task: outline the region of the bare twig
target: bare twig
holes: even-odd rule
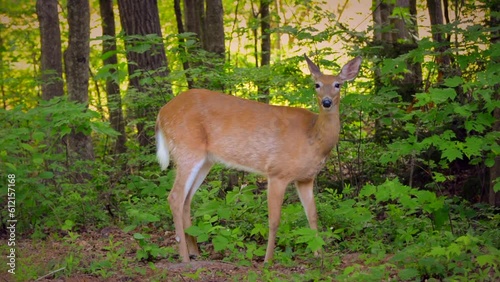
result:
[[[40,277],[36,280],[34,281],[40,281],[40,280],[48,277],[53,275],[54,274],[58,272],[66,269],[66,267],[64,267],[59,269],[58,269],[51,272],[45,275]]]

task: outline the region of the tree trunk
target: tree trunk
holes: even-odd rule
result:
[[[64,95],[64,85],[62,77],[62,62],[61,37],[58,14],[58,5],[57,0],[47,0],[43,1],[39,0],[36,3],[36,8],[39,24],[41,43],[41,71],[42,75],[41,79],[42,97],[43,100],[49,100],[55,97],[62,96]]]
[[[494,190],[495,180],[500,177],[500,156],[497,155],[495,158],[495,163],[490,169],[490,181],[488,197],[488,202],[492,205],[499,207],[500,205],[500,191],[496,192]],[[490,22],[490,27],[496,27],[500,26],[500,1],[496,0],[489,3],[491,11]],[[492,130],[498,132],[500,131],[500,108],[496,107],[494,111],[495,122],[494,122]],[[500,41],[500,31],[496,30],[497,31],[492,32],[490,42],[491,42],[490,49],[494,44],[498,44]],[[495,101],[500,99],[500,85],[498,84],[494,86],[495,92],[494,97]],[[498,60],[496,63],[500,63]]]
[[[185,70],[186,79],[188,84],[188,88],[192,89],[194,86],[193,81],[191,75],[187,72],[189,69],[189,63],[187,57],[187,52],[186,48],[184,44],[185,42],[182,36],[178,38],[179,46],[179,51],[181,58],[184,72]],[[185,33],[185,30],[183,22],[183,18],[181,9],[180,0],[174,0],[174,10],[176,18],[176,22],[179,35]]]
[[[398,0],[392,4],[386,0],[375,0],[374,5],[373,19],[375,27],[373,44],[376,46],[383,46],[382,53],[378,55],[384,58],[395,58],[412,50],[418,47],[415,39],[418,35],[418,29],[415,21],[416,15],[416,0]],[[403,78],[392,82],[398,87],[398,92],[403,102],[411,102],[415,94],[420,91],[422,84],[422,72],[420,63],[413,63],[408,61],[406,64],[409,72],[403,74]],[[410,18],[403,18],[403,15],[392,15],[395,7],[406,9],[410,11]],[[380,72],[376,72],[376,85],[380,86]]]
[[[199,41],[201,42],[203,38],[203,31],[202,24],[203,26],[204,6],[204,0],[184,0],[184,13],[186,28],[186,32],[191,32],[196,34]]]
[[[110,70],[110,76],[106,80],[106,86],[107,100],[111,125],[114,130],[120,133],[115,143],[114,149],[114,153],[119,154],[126,152],[126,146],[125,123],[122,111],[122,104],[119,85],[116,76],[116,67],[112,67]],[[109,36],[109,39],[105,39],[103,43],[103,55],[111,51],[112,55],[107,55],[103,61],[104,65],[117,65],[115,23],[114,19],[113,2],[112,0],[100,0],[100,11],[102,22],[103,36]]]
[[[270,0],[260,0],[260,5],[259,12],[260,16],[261,38],[261,68],[268,68],[270,64],[271,47],[270,18]],[[270,96],[269,85],[269,79],[265,79],[259,83],[259,101],[265,103],[269,103]]]
[[[203,68],[202,75],[197,76],[190,86],[201,88],[208,88],[214,90],[223,90],[223,84],[215,78],[218,77],[212,73],[218,72],[224,63],[225,55],[225,38],[223,18],[223,8],[221,0],[184,0],[185,19],[186,31],[195,33],[201,47],[208,55],[199,54],[200,49],[191,47],[190,51],[194,58],[200,58],[190,62],[190,68]]]
[[[416,22],[416,0],[399,0],[395,1],[381,0],[373,0],[374,41],[370,44],[377,47],[374,55],[382,59],[391,58],[396,58],[411,51],[417,47],[416,39],[418,35],[418,28]],[[392,79],[390,84],[397,86],[397,91],[403,102],[412,102],[415,93],[421,91],[422,85],[422,73],[421,64],[406,60],[406,68],[410,71],[401,75],[402,79]],[[378,142],[386,142],[385,139],[390,139],[397,138],[401,131],[383,124],[378,119],[375,124],[375,139]],[[382,76],[379,65],[375,69],[374,84],[377,92],[384,86],[382,82]],[[394,7],[408,9],[410,13],[409,17],[405,19],[404,15],[394,14]]]
[[[140,1],[132,0],[118,0],[118,4],[120,13],[120,20],[126,37],[126,43],[129,79],[129,90],[127,94],[131,96],[129,104],[133,117],[138,120],[137,125],[137,135],[139,143],[143,148],[154,145],[154,122],[158,111],[165,94],[171,94],[170,86],[161,78],[167,77],[169,73],[167,60],[162,40],[162,35],[157,4],[157,0],[144,0]],[[140,35],[142,36],[156,34],[160,39],[158,42],[152,43],[150,48],[144,52],[138,52],[131,49],[140,45],[142,41],[129,37]],[[145,85],[140,81],[145,78],[152,79],[155,85]]]
[[[203,36],[204,34],[203,46],[204,50],[216,54],[221,58],[224,58],[225,54],[225,38],[223,16],[223,8],[221,0],[206,0],[206,15],[205,13],[203,28],[204,26]]]
[[[429,16],[431,25],[431,29],[433,41],[437,43],[439,47],[435,48],[438,53],[436,59],[438,66],[438,83],[441,83],[445,78],[453,75],[451,68],[451,60],[450,55],[446,54],[450,47],[450,42],[448,37],[442,30],[442,25],[444,24],[443,9],[441,0],[427,0],[427,7],[429,12]]]
[[[68,47],[65,53],[65,66],[67,81],[68,95],[69,101],[74,101],[88,105],[89,64],[89,54],[90,50],[89,46],[90,34],[90,10],[88,0],[68,0],[67,4],[68,14],[69,36]],[[94,155],[92,141],[90,136],[81,131],[76,131],[74,128],[67,138],[69,165],[73,166],[77,160],[94,160]],[[84,172],[75,174],[74,182],[82,182],[91,177],[86,171],[82,169]]]

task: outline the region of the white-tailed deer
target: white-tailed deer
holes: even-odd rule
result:
[[[200,255],[195,238],[185,233],[185,229],[191,226],[191,217],[190,208],[192,197],[202,183],[214,163],[219,162],[235,168],[258,173],[268,177],[268,198],[269,234],[265,262],[272,260],[274,251],[276,234],[280,221],[282,205],[286,188],[289,183],[294,181],[311,229],[317,229],[317,212],[313,192],[313,183],[316,175],[323,166],[331,150],[338,140],[340,128],[339,111],[340,89],[343,82],[354,79],[358,74],[362,59],[358,57],[348,62],[337,76],[323,74],[311,60],[305,57],[315,83],[319,108],[319,115],[300,108],[269,105],[207,90],[193,89],[180,94],[160,109],[156,124],[157,157],[162,169],[168,168],[170,156],[176,164],[176,179],[168,198],[173,217],[180,254],[184,262],[190,262],[190,255]]]

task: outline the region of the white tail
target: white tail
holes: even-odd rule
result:
[[[156,122],[157,156],[163,170],[169,165],[169,151],[177,167],[175,182],[168,199],[172,211],[180,254],[184,262],[189,262],[190,255],[199,255],[196,239],[183,231],[191,225],[190,205],[193,196],[215,162],[220,162],[232,167],[262,174],[268,177],[269,235],[265,261],[271,260],[273,256],[276,234],[279,225],[284,194],[288,184],[294,181],[311,229],[317,229],[317,213],[313,193],[313,183],[316,176],[339,137],[340,125],[339,115],[340,87],[344,81],[353,80],[357,75],[362,61],[360,57],[353,59],[344,66],[338,76],[324,75],[316,65],[306,56],[305,58],[315,83],[320,113],[316,114],[300,108],[273,106],[202,89],[192,89],[178,95],[161,109]]]

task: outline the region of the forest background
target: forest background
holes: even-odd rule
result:
[[[458,0],[378,0],[368,1],[210,0],[160,1],[108,0],[2,1],[0,21],[0,170],[2,177],[0,235],[7,240],[15,234],[17,274],[8,273],[8,263],[2,263],[0,276],[21,281],[39,278],[80,277],[100,279],[149,277],[155,280],[202,279],[214,274],[216,279],[376,280],[471,279],[490,281],[499,279],[500,217],[499,101],[499,1]],[[262,261],[267,237],[266,181],[259,176],[217,166],[193,200],[193,226],[187,231],[198,238],[203,252],[201,260],[230,262],[234,269],[210,265],[186,272],[170,267],[177,261],[171,216],[166,199],[174,178],[174,167],[161,173],[155,159],[154,125],[159,108],[180,92],[189,88],[206,88],[265,103],[306,108],[317,112],[312,83],[302,56],[307,53],[326,73],[336,73],[348,59],[360,55],[364,59],[360,75],[343,89],[341,107],[341,140],[315,182],[321,236],[306,227],[306,219],[295,192],[287,193],[278,235],[276,264],[262,268],[254,266]],[[2,246],[2,260],[13,252],[7,243]],[[8,227],[13,217],[17,220],[14,234]],[[324,250],[318,259],[311,255],[314,250]]]

